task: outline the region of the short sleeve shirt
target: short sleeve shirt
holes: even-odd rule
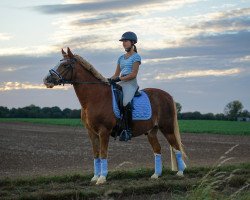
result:
[[[134,54],[130,56],[127,58],[125,58],[125,54],[121,55],[118,59],[117,64],[121,65],[120,66],[121,71],[121,75],[126,75],[131,73],[132,71],[133,63],[138,61],[140,66],[141,62],[141,58],[139,54],[138,53],[134,53]]]

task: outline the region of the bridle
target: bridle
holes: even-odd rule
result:
[[[73,76],[73,71],[75,66],[74,66],[77,61],[77,59],[75,58],[68,58],[70,59],[66,59],[68,60],[70,61],[68,65],[63,67],[66,68],[61,74],[54,69],[50,69],[49,72],[51,76],[55,75],[59,80],[57,81],[59,86],[60,85],[63,84],[63,85],[68,84],[72,84],[70,85],[75,84],[108,84],[104,82],[93,82],[83,81],[79,81],[75,80],[75,81],[72,80]],[[70,68],[71,72],[71,76],[70,80],[67,80],[61,75],[65,72],[69,72],[68,68]],[[60,61],[64,61],[65,59],[61,59]]]

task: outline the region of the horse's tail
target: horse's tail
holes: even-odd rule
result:
[[[174,132],[175,138],[177,142],[179,148],[182,154],[183,158],[188,158],[186,154],[184,149],[184,145],[182,144],[180,135],[178,121],[177,116],[177,112],[176,105],[175,101],[173,101],[174,107]],[[173,171],[177,171],[177,163],[176,158],[173,147],[171,146],[170,145],[171,157],[171,163],[172,169]]]

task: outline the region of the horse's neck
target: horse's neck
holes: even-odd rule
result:
[[[77,81],[90,82],[100,82],[97,84],[83,84],[85,83],[78,84],[74,84],[74,89],[81,105],[84,109],[92,109],[89,107],[98,107],[98,104],[102,101],[100,100],[105,98],[108,87],[108,85],[102,83],[102,81],[93,76],[93,74],[92,73],[88,71],[84,71],[84,73],[77,73],[81,75],[77,77],[76,78]]]

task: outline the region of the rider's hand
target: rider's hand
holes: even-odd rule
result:
[[[107,78],[107,79],[110,84],[114,83],[112,78]]]
[[[117,77],[111,80],[115,81],[113,82],[117,82],[121,81],[120,77],[119,76]]]
[[[118,77],[114,78],[115,79],[111,78],[108,78],[108,82],[111,84],[113,84],[113,83],[121,81],[122,80]]]

